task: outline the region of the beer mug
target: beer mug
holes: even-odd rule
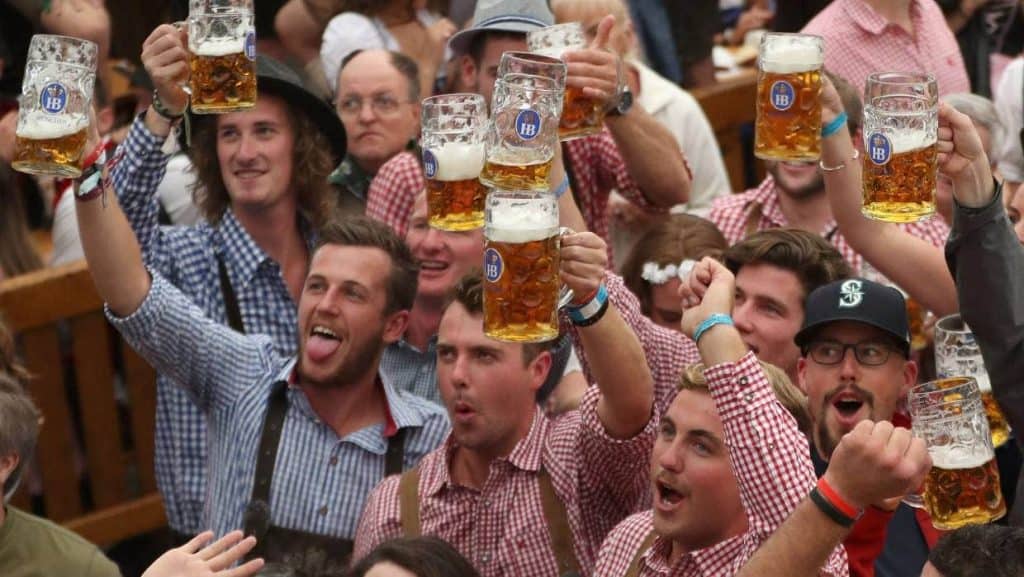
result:
[[[935,361],[936,375],[940,378],[959,377],[973,377],[977,382],[991,434],[992,445],[998,447],[1010,439],[1010,427],[992,392],[990,380],[984,365],[980,349],[971,330],[963,321],[958,313],[941,318],[937,323],[935,330]]]
[[[559,336],[558,310],[565,296],[561,294],[560,268],[560,237],[558,204],[554,194],[494,189],[487,195],[485,215],[484,288],[484,333],[493,339],[517,342],[538,342],[551,340]]]
[[[549,175],[558,143],[558,118],[562,100],[562,90],[549,78],[523,74],[508,74],[496,81],[492,105],[492,116],[487,132],[486,161],[479,180],[491,187],[512,190],[550,191]]]
[[[551,79],[558,89],[564,90],[567,73],[567,67],[560,59],[541,54],[517,51],[507,51],[502,54],[496,74],[496,78],[500,79],[506,76],[515,74],[541,77]]]
[[[863,156],[863,215],[874,219],[891,222],[913,222],[925,219],[934,213],[937,173],[938,93],[935,78],[926,73],[871,73],[865,86],[863,134],[865,152]]]
[[[583,94],[582,87],[567,86],[565,92],[559,134],[561,140],[569,140],[597,133],[602,130],[604,117],[607,110],[603,103]],[[527,46],[533,52],[559,59],[565,51],[587,48],[588,44],[582,24],[578,22],[570,22],[527,32]]]
[[[191,97],[191,112],[199,114],[215,114],[247,109],[255,106],[257,95],[257,83],[255,66],[256,42],[252,0],[190,0],[188,24],[188,40],[190,69],[189,90]]]
[[[921,502],[932,518],[932,523],[937,529],[952,530],[966,525],[988,523],[1006,515],[1006,502],[1001,493],[999,473],[991,440],[988,423],[977,383],[973,377],[952,377],[922,384],[912,389],[907,397],[912,417],[914,435],[925,440],[933,464],[925,480]]]
[[[422,130],[421,141],[423,164],[427,185],[428,219],[430,226],[444,230],[468,230],[482,227],[484,223],[484,200],[487,190],[478,180],[485,161],[485,139],[487,122],[487,107],[482,96],[475,94],[446,94],[422,100]]]
[[[80,164],[86,140],[91,102],[94,89],[98,49],[96,43],[71,37],[48,35],[34,35],[30,42],[24,76],[15,136],[16,150],[11,164],[13,169],[27,173],[77,179],[81,174]]]
[[[823,41],[820,36],[783,33],[766,33],[762,39],[758,58],[755,139],[755,155],[761,159],[783,161],[816,161],[820,158],[821,138],[821,78],[823,62]]]

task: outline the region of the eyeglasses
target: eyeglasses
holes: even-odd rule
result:
[[[389,94],[379,94],[372,97],[369,101],[372,111],[379,116],[386,116],[395,113],[404,102]],[[337,106],[340,114],[346,116],[353,116],[358,114],[362,111],[364,102],[363,98],[358,96],[349,96],[343,98],[338,101]]]
[[[806,347],[805,354],[809,356],[816,362],[822,365],[836,365],[842,362],[848,349],[852,349],[858,363],[865,366],[879,366],[886,363],[893,349],[888,345],[875,341],[864,341],[853,344],[843,343],[836,341],[818,341],[810,344]]]

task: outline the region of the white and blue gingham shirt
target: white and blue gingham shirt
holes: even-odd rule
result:
[[[297,350],[296,307],[282,278],[279,266],[258,247],[229,209],[216,226],[201,224],[191,227],[161,227],[158,223],[159,206],[156,191],[164,175],[168,159],[161,149],[164,138],[150,133],[139,116],[116,154],[122,157],[111,172],[119,201],[139,241],[146,264],[176,286],[211,319],[226,325],[227,319],[218,275],[217,256],[222,258],[237,298],[246,333],[269,335],[278,354],[293,356]],[[207,492],[207,437],[204,417],[183,392],[161,374],[158,379],[155,442],[156,477],[171,529],[191,535],[203,530],[203,510]]]
[[[111,322],[155,368],[182,388],[207,418],[210,429],[210,503],[205,520],[218,536],[242,526],[244,510],[251,496],[261,433],[273,385],[292,374],[295,358],[279,354],[267,336],[240,335],[224,325],[208,319],[189,299],[154,270],[153,284],[143,304],[127,318],[117,318],[108,311]],[[289,404],[278,450],[270,493],[272,525],[339,538],[354,539],[357,523],[369,492],[383,479],[387,446],[383,423],[368,427],[341,438],[317,417],[300,387],[288,387]],[[444,411],[432,403],[395,388],[381,375],[391,417],[397,428],[407,428],[403,467],[408,469],[443,442],[450,428]]]
[[[385,348],[380,361],[380,370],[396,388],[407,391],[433,402],[440,406],[444,406],[437,384],[437,374],[436,370],[437,358],[436,354],[437,334],[429,339],[426,350],[421,351],[403,339],[398,340]]]

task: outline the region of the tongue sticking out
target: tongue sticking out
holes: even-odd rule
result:
[[[306,342],[306,352],[310,359],[315,362],[319,362],[324,360],[336,351],[341,344],[339,340],[332,339],[313,334]]]

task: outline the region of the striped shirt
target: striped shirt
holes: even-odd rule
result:
[[[739,488],[740,498],[748,520],[748,531],[714,545],[684,554],[676,563],[669,563],[672,542],[659,536],[642,556],[639,577],[724,577],[736,574],[815,486],[816,476],[809,455],[809,444],[792,417],[780,404],[753,353],[747,353],[739,362],[710,366],[704,373],[722,423],[730,460]],[[653,512],[647,511],[632,516],[615,528],[601,547],[594,577],[621,577],[627,572],[641,545],[653,529]],[[833,577],[848,576],[846,552],[841,545],[834,549],[819,575]]]
[[[451,437],[420,464],[419,494],[421,530],[424,535],[435,535],[449,542],[473,563],[483,577],[513,576],[553,576],[559,573],[542,505],[538,477],[541,466],[549,473],[556,495],[565,504],[575,552],[583,575],[591,575],[599,545],[611,527],[640,508],[649,491],[648,466],[657,420],[653,415],[644,430],[630,440],[616,440],[607,435],[597,415],[598,387],[590,387],[578,409],[550,419],[537,408],[529,431],[508,456],[492,461],[488,478],[481,489],[463,486],[451,477],[449,465],[455,445]],[[390,476],[373,491],[359,525],[353,560],[359,560],[385,540],[402,536],[399,508],[399,476]]]
[[[121,206],[138,239],[146,264],[180,290],[210,318],[224,325],[228,322],[219,280],[217,258],[223,259],[232,286],[235,292],[246,333],[269,335],[277,353],[286,357],[294,355],[297,347],[297,313],[278,264],[259,248],[228,208],[218,225],[201,224],[190,227],[162,227],[158,225],[159,205],[156,190],[164,175],[169,157],[160,149],[165,138],[150,133],[140,115],[132,126],[128,136],[116,152],[121,157],[113,168],[112,177]],[[203,510],[207,492],[207,433],[205,419],[183,391],[168,380],[161,372],[158,378],[155,441],[155,471],[170,526],[178,532],[193,534],[204,529]],[[306,237],[311,246],[312,234],[307,232]]]
[[[139,351],[157,370],[180,385],[208,420],[210,432],[210,496],[204,522],[219,535],[243,526],[243,513],[252,494],[258,446],[272,388],[278,381],[289,379],[296,360],[277,353],[268,337],[241,335],[205,317],[202,311],[158,273],[152,270],[153,284],[144,302],[128,317],[118,318],[108,311],[108,317],[133,348]],[[273,473],[270,520],[273,525],[332,537],[352,539],[367,495],[384,476],[386,441],[383,423],[367,427],[341,438],[315,414],[300,387],[291,386],[288,391],[289,403]],[[449,429],[447,415],[435,405],[396,389],[381,375],[390,414],[397,428],[409,428],[405,441],[404,468],[409,468],[441,444]]]

